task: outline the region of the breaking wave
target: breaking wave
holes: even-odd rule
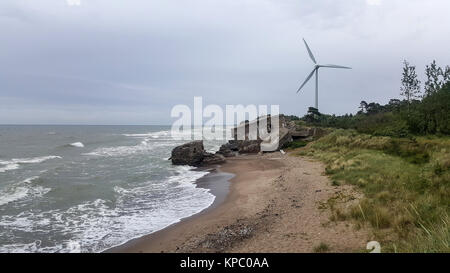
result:
[[[32,164],[41,163],[48,160],[53,159],[60,159],[63,157],[57,156],[44,156],[42,157],[26,158],[18,159],[4,160],[0,160],[0,172],[5,172],[11,170],[17,169],[23,164]]]
[[[157,139],[163,137],[170,137],[170,132],[168,131],[159,131],[157,132],[153,132],[137,134],[123,134],[124,136],[131,137],[135,137],[142,138],[140,137],[146,138],[150,138]]]
[[[149,143],[148,140],[143,140],[137,145],[126,146],[104,147],[96,149],[93,151],[88,153],[84,153],[83,155],[92,156],[126,156],[134,154],[145,153],[160,147],[170,147],[174,146],[174,143],[167,142],[155,143]]]
[[[28,197],[41,197],[47,193],[52,189],[39,186],[35,185],[32,183],[40,178],[36,176],[35,177],[31,177],[24,180],[22,182],[11,185],[0,191],[0,206],[27,198]]]
[[[77,142],[69,144],[69,146],[80,148],[81,148],[85,147],[83,143],[81,142]]]
[[[70,247],[75,243],[81,247],[80,252],[99,252],[126,242],[131,239],[155,232],[203,210],[208,207],[214,202],[215,196],[210,193],[208,189],[198,188],[194,182],[208,172],[193,171],[191,167],[178,167],[176,175],[169,177],[168,181],[162,181],[158,184],[146,183],[139,187],[130,188],[114,187],[117,198],[117,203],[113,207],[110,202],[100,199],[83,203],[64,210],[59,209],[39,212],[25,211],[17,215],[3,215],[0,219],[3,226],[26,232],[34,232],[42,230],[49,230],[62,236],[69,235],[68,239],[51,245],[42,245],[40,241],[32,241],[21,244],[9,244],[0,246],[0,252],[70,252],[74,250]],[[149,201],[149,195],[156,196]]]

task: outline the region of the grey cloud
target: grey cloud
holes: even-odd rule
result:
[[[69,7],[64,0],[4,0],[0,5],[0,27],[3,41],[0,45],[0,107],[11,111],[1,111],[0,123],[78,123],[128,123],[171,123],[170,108],[177,104],[192,104],[193,96],[203,96],[206,104],[279,104],[282,112],[303,115],[313,102],[313,84],[308,84],[300,95],[294,93],[313,66],[300,39],[306,36],[318,61],[353,66],[352,71],[322,70],[320,76],[320,108],[323,112],[339,114],[356,111],[359,100],[385,102],[392,97],[397,97],[402,59],[406,58],[418,66],[419,73],[434,58],[442,64],[450,64],[447,50],[450,39],[445,33],[450,20],[446,13],[450,6],[446,0],[408,0],[384,1],[378,6],[368,6],[365,0],[344,0],[294,1],[256,0],[228,1],[224,0],[156,1],[133,0],[127,1],[83,0],[80,7]],[[86,109],[103,115],[83,116]]]

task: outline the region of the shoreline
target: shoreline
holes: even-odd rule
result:
[[[157,253],[162,252],[283,252],[314,252],[314,248],[319,244],[325,242],[330,245],[331,252],[353,252],[360,251],[364,248],[369,236],[365,230],[356,230],[344,223],[333,223],[329,220],[331,211],[320,209],[319,203],[326,201],[335,194],[350,194],[357,195],[350,186],[333,187],[327,177],[323,175],[323,167],[321,163],[304,158],[276,153],[260,155],[241,155],[231,158],[227,158],[227,162],[197,181],[199,187],[208,187],[216,197],[213,204],[199,213],[182,219],[178,222],[160,230],[109,249],[104,252],[138,253],[143,252]]]
[[[196,214],[180,219],[180,221],[150,234],[135,238],[118,246],[103,251],[107,253],[115,253],[158,252],[165,252],[166,247],[165,244],[169,244],[172,248],[171,238],[180,236],[178,233],[185,229],[196,225],[197,222],[202,222],[212,219],[221,214],[227,209],[227,205],[229,206],[233,205],[233,200],[238,197],[233,180],[238,176],[235,172],[236,165],[236,160],[253,160],[256,155],[240,155],[236,157],[227,159],[227,163],[211,168],[199,168],[198,171],[211,171],[209,173],[195,182],[199,187],[208,188],[212,194],[216,197],[213,203],[207,208]],[[232,161],[234,163],[231,167],[228,161]],[[276,164],[275,168],[282,165]],[[226,187],[226,193],[224,190]]]
[[[235,175],[231,173],[223,172],[219,170],[218,166],[207,168],[199,167],[194,171],[206,171],[209,173],[193,182],[199,187],[202,188],[209,189],[211,194],[215,195],[215,198],[212,204],[198,213],[182,218],[177,222],[149,234],[133,238],[125,242],[102,251],[102,253],[130,252],[128,250],[132,249],[143,240],[151,240],[155,237],[163,235],[166,229],[169,230],[181,224],[185,221],[192,221],[196,218],[213,210],[222,204],[226,199],[229,193],[230,181]]]

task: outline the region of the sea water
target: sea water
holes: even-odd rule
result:
[[[195,181],[208,173],[186,166],[173,166],[168,159],[173,148],[188,141],[172,139],[169,126],[16,126],[2,125],[0,129],[0,252],[99,252],[130,240],[159,230],[203,210],[212,204],[215,198],[207,189],[198,187]],[[216,141],[205,142],[205,150],[216,151],[222,142]]]

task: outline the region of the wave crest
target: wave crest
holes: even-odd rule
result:
[[[80,148],[81,148],[85,147],[83,143],[81,142],[77,142],[69,144],[69,146]]]
[[[17,169],[19,168],[21,164],[33,164],[45,162],[45,161],[53,159],[59,159],[63,158],[59,156],[55,156],[51,155],[52,156],[48,156],[29,158],[14,159],[8,160],[0,160],[0,172],[5,172],[11,170]]]
[[[45,188],[41,186],[36,186],[31,183],[40,178],[38,176],[34,176],[26,179],[19,183],[10,186],[0,191],[0,206],[13,202],[21,200],[28,197],[41,197],[47,193],[52,189],[48,188]]]

